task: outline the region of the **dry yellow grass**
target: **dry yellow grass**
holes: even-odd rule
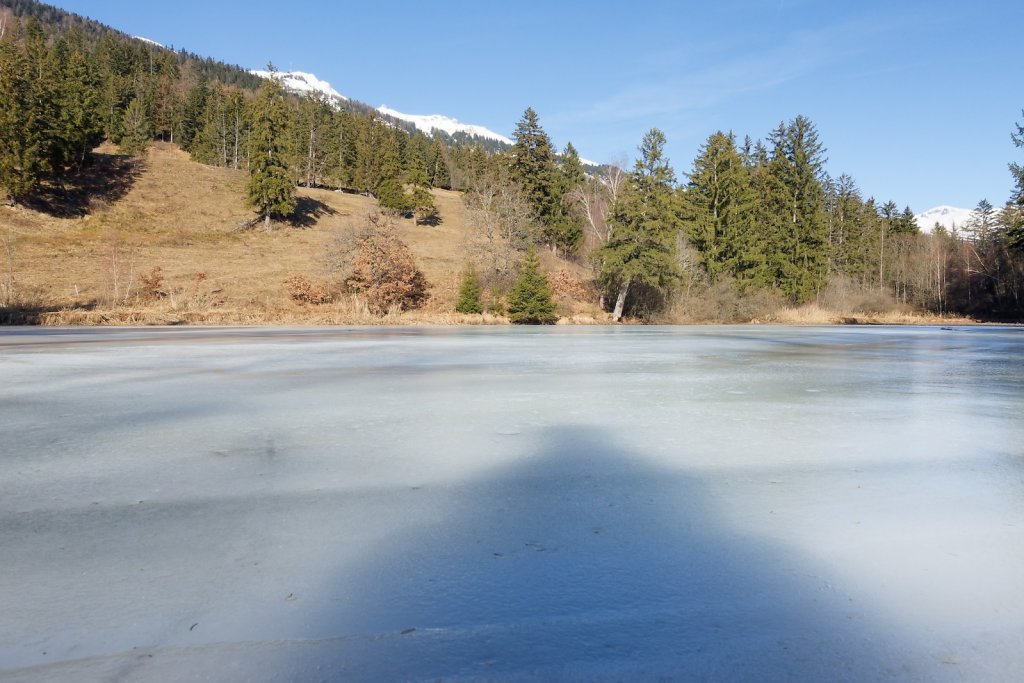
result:
[[[261,225],[244,231],[238,227],[254,214],[244,204],[246,173],[194,164],[178,147],[157,143],[147,153],[134,182],[123,196],[110,201],[92,199],[85,216],[62,218],[20,207],[0,207],[0,229],[9,234],[12,291],[6,293],[25,321],[55,324],[492,324],[506,321],[496,316],[464,316],[453,312],[463,266],[470,256],[467,246],[469,226],[460,193],[439,190],[434,193],[442,222],[436,226],[417,225],[412,219],[396,219],[400,237],[409,245],[432,287],[431,297],[423,310],[392,314],[383,318],[369,314],[355,297],[338,292],[334,302],[320,306],[291,301],[283,283],[295,274],[339,288],[324,260],[335,233],[352,230],[377,203],[369,197],[319,189],[298,189],[302,226],[282,225],[267,233]],[[162,296],[145,298],[142,278],[160,267]]]
[[[893,311],[877,313],[853,313],[829,310],[812,303],[797,307],[783,308],[752,322],[761,323],[804,325],[855,324],[890,325],[898,325],[915,324],[919,325],[938,324],[974,324],[972,320],[958,316],[940,316],[912,311]]]

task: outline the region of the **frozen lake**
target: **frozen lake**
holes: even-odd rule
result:
[[[348,681],[405,679],[1019,681],[1024,663],[1024,330],[1017,328],[917,328],[631,327],[518,329],[5,329],[0,335],[0,681]]]

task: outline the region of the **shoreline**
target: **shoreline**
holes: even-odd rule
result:
[[[177,315],[134,310],[74,310],[0,312],[0,328],[44,327],[51,328],[132,327],[206,327],[275,328],[298,327],[411,327],[513,327],[506,317],[488,314],[474,315],[409,312],[376,316],[324,311],[314,315],[281,315],[269,310],[262,315],[255,311],[193,311]],[[897,313],[867,314],[791,309],[747,320],[712,320],[657,318],[649,320],[626,320],[618,324],[588,315],[562,316],[553,326],[609,326],[624,327],[661,325],[668,326],[729,325],[762,326],[1012,326],[1023,325],[1024,321],[991,321],[960,317]]]

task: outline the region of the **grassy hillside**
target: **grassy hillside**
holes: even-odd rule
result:
[[[111,149],[99,149],[87,171],[50,196],[44,195],[31,207],[0,207],[0,235],[4,260],[0,272],[0,314],[9,322],[52,324],[287,324],[500,322],[501,318],[456,315],[453,311],[461,271],[469,255],[470,228],[460,193],[438,190],[434,193],[442,222],[435,227],[416,225],[412,219],[397,219],[400,236],[410,246],[433,289],[424,310],[381,318],[369,314],[356,298],[345,292],[324,259],[337,237],[355,229],[377,202],[365,196],[320,190],[301,189],[297,224],[279,226],[272,232],[238,227],[254,215],[244,204],[246,173],[197,164],[175,146],[157,143],[141,161],[118,155]],[[555,280],[562,282],[561,313],[588,321],[601,315],[595,304],[580,299],[580,283],[587,274],[579,267],[547,256],[545,265]],[[286,292],[285,281],[296,274],[330,288],[334,298],[329,304],[315,305],[294,302]]]

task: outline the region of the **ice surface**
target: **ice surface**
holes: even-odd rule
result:
[[[583,680],[824,680],[1017,681],[1024,665],[1024,331],[1016,328],[644,328],[255,330],[251,329],[3,330],[0,339],[0,681],[171,681],[484,679]]]

